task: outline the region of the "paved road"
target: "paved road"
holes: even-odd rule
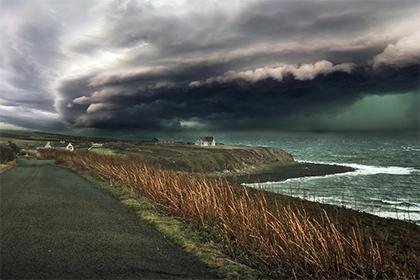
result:
[[[43,161],[19,159],[17,167],[0,174],[1,216],[0,215],[1,260],[0,279],[104,279],[171,279],[175,278],[190,279],[203,279],[216,278],[206,267],[193,257],[165,239],[156,229],[139,219],[133,211],[123,206],[113,197],[70,171]]]

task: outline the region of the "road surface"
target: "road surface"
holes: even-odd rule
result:
[[[116,199],[70,171],[47,162],[34,159],[19,159],[16,167],[0,174],[0,197],[1,213],[0,220],[1,262],[0,279],[175,279],[215,279],[215,275],[195,258],[167,240],[154,227],[139,219],[133,211],[125,207]]]

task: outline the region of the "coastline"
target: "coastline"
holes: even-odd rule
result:
[[[314,176],[322,176],[343,173],[356,171],[356,169],[348,166],[305,162],[296,162],[296,163],[287,165],[281,164],[273,164],[252,170],[248,170],[236,173],[222,174],[223,177],[232,182],[241,184],[246,183],[261,183],[277,181],[277,182],[286,180],[292,178],[296,178]]]
[[[274,193],[268,191],[255,189],[226,182],[222,183],[228,186],[231,191],[227,197],[231,197],[229,207],[223,207],[223,209],[231,209],[235,215],[229,214],[227,216],[232,218],[241,213],[246,218],[252,219],[257,218],[250,227],[232,227],[235,231],[235,236],[239,236],[243,238],[249,238],[249,236],[255,236],[253,232],[261,216],[252,211],[247,211],[259,205],[259,199],[263,198],[264,209],[270,213],[271,209],[280,217],[286,217],[287,219],[278,224],[279,228],[283,224],[294,226],[296,222],[289,222],[291,217],[299,217],[303,215],[305,224],[308,221],[317,221],[326,223],[322,230],[328,229],[328,224],[332,223],[334,232],[338,231],[344,233],[358,232],[360,238],[367,240],[378,240],[380,246],[380,250],[384,250],[384,257],[389,257],[388,261],[394,266],[398,267],[401,260],[401,256],[409,256],[409,267],[405,267],[407,273],[413,273],[413,275],[418,275],[417,266],[419,259],[416,253],[420,248],[420,244],[417,237],[420,231],[420,227],[416,224],[400,220],[383,218],[367,213],[333,205],[309,201],[302,199]],[[215,192],[209,191],[202,192],[205,188],[212,189],[211,180],[206,183],[205,177],[198,177],[199,180],[194,180],[194,175],[189,176],[188,174],[169,171],[158,170],[151,167],[149,171],[140,165],[138,168],[143,169],[142,173],[147,172],[151,176],[155,176],[159,180],[153,180],[154,177],[146,177],[152,179],[147,181],[145,185],[141,182],[132,180],[126,177],[121,177],[121,186],[128,187],[128,191],[137,189],[133,186],[156,186],[150,189],[156,190],[160,183],[165,188],[161,199],[166,199],[169,195],[167,191],[168,185],[173,187],[182,186],[182,191],[186,187],[195,190],[198,183],[199,189],[204,195],[210,195],[209,199],[203,199],[199,200],[206,205],[199,204],[195,204],[204,207],[205,211],[199,213],[208,213],[207,211],[211,209],[217,209],[225,197],[226,192],[218,193],[222,196],[212,197],[216,199],[210,199]],[[173,208],[179,211],[184,211],[186,205],[195,205],[192,202],[185,203],[186,196],[194,201],[202,196],[196,196],[197,192],[188,192],[182,193],[176,191],[169,193],[174,198],[170,201],[179,201],[174,199],[181,199],[180,204],[182,207]],[[177,212],[164,210],[167,204],[155,199],[153,195],[152,197],[163,209],[167,214],[182,218],[187,224],[195,219],[190,220]],[[250,243],[245,242],[245,247],[228,247],[231,253],[238,250],[244,254],[252,254],[260,250],[249,250],[248,244]],[[114,158],[115,163],[104,162],[124,169],[127,164],[133,167],[128,159],[118,158]],[[91,172],[95,172],[97,165],[95,164],[103,158],[91,154],[91,164],[87,166]],[[198,224],[204,226],[199,228],[205,231],[209,229],[208,225],[212,225],[214,219],[206,220],[200,219]],[[172,178],[183,180],[181,185],[177,183],[172,185],[170,179],[167,184],[160,178]],[[66,157],[73,155],[68,153],[55,158],[58,162],[64,164],[67,162]],[[317,167],[297,164],[293,165],[293,169],[300,167],[304,170],[310,170]],[[108,174],[113,177],[114,172],[107,173],[110,169],[105,166],[99,174]],[[252,266],[256,264],[252,262],[249,262],[249,258],[239,258],[238,260]],[[327,165],[321,166],[317,165],[319,171],[320,168],[336,168]],[[237,244],[232,242],[225,243],[227,239],[217,244]],[[273,257],[274,265],[278,259],[276,256],[267,255],[269,257]],[[290,211],[294,211],[288,219],[286,215]],[[77,164],[77,161],[72,160],[67,163]],[[269,166],[268,170],[276,170],[273,166]],[[74,155],[73,158],[83,157],[83,155]],[[282,274],[284,270],[279,270],[277,276]],[[258,267],[265,271],[272,271],[272,267],[268,270]],[[246,206],[245,210],[239,211],[244,205]],[[264,227],[264,230],[270,231],[271,228]],[[282,239],[289,244],[288,238]],[[285,166],[276,166],[284,170]],[[237,255],[233,254],[232,257],[236,260]],[[216,211],[217,215],[225,213]],[[143,197],[145,193],[137,193]],[[395,276],[392,271],[388,272],[383,273],[390,273]],[[229,222],[232,220],[228,219],[223,221]],[[144,188],[143,191],[149,190],[149,188]],[[265,220],[268,218],[272,216],[265,216]],[[325,232],[329,237],[331,233]],[[248,219],[242,219],[239,221],[245,221]],[[197,216],[202,218],[208,216]],[[80,163],[89,162],[90,161],[84,161]],[[255,238],[251,240],[255,243]],[[365,242],[360,244],[369,244]],[[300,261],[299,257],[296,261]],[[286,175],[291,175],[290,172]],[[243,191],[246,191],[245,196]]]
[[[264,193],[268,203],[272,205],[287,205],[301,209],[311,217],[316,219],[321,217],[324,211],[346,230],[351,230],[352,227],[365,229],[365,233],[372,231],[379,231],[388,236],[388,242],[391,244],[405,244],[405,246],[410,246],[420,253],[420,241],[417,237],[420,233],[420,226],[413,222],[399,219],[383,217],[346,207],[314,201],[273,192],[267,190],[254,188],[246,186],[241,186],[253,194]]]

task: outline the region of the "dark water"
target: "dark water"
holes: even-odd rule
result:
[[[293,154],[297,160],[302,161],[343,164],[354,167],[357,171],[349,173],[319,177],[309,177],[292,179],[282,182],[268,182],[264,184],[251,186],[260,187],[272,191],[330,204],[340,205],[374,214],[380,216],[414,221],[420,225],[420,142],[418,133],[407,133],[285,133],[249,135],[241,134],[230,136],[222,135],[218,137],[227,143],[242,144],[257,146],[265,146],[280,147]]]
[[[301,161],[328,163],[335,163],[355,167],[357,171],[343,174],[331,175],[320,177],[308,177],[292,179],[281,182],[269,182],[252,187],[260,187],[275,192],[291,195],[315,201],[343,206],[371,213],[380,216],[414,221],[420,225],[420,137],[418,132],[368,133],[254,133],[249,132],[245,133],[208,133],[215,136],[217,141],[227,144],[241,144],[253,146],[262,146],[279,147],[293,154],[296,160]],[[171,138],[187,141],[194,141],[200,134],[184,134],[172,135]]]

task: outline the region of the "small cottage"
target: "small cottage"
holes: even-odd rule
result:
[[[96,143],[92,142],[90,147],[88,149],[89,151],[96,148],[101,148],[103,147],[103,143]]]
[[[216,144],[215,138],[211,136],[207,136],[205,137],[200,137],[195,143],[195,145],[202,146],[215,146]]]
[[[65,150],[72,151],[72,153],[75,149],[73,144],[69,142],[70,143],[66,143],[65,141],[48,141],[44,147],[44,149],[50,149]]]

